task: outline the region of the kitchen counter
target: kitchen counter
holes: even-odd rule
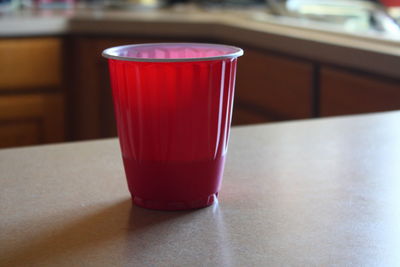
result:
[[[400,262],[400,186],[399,182],[400,172],[400,112],[385,113],[269,124],[233,128],[222,190],[219,196],[219,203],[204,209],[180,212],[164,212],[147,210],[132,206],[125,183],[118,143],[116,139],[0,150],[0,266],[268,266],[324,266],[328,265],[347,266],[394,266]]]
[[[0,37],[12,37],[72,34],[98,35],[163,36],[169,37],[196,38],[214,40],[276,51],[304,58],[345,66],[396,78],[400,77],[400,36],[375,33],[369,33],[359,34],[339,31],[325,28],[316,23],[301,23],[295,20],[283,17],[271,16],[263,12],[252,9],[243,11],[233,10],[172,9],[164,10],[132,11],[108,11],[83,9],[69,12],[22,12],[0,17]]]

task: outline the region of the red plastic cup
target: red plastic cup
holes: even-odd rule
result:
[[[143,44],[113,47],[103,51],[103,56],[108,58],[118,133],[127,181],[133,201],[136,205],[151,209],[168,210],[194,209],[211,205],[220,191],[231,121],[237,58],[243,54],[243,50],[237,47],[213,44],[189,43],[162,43],[158,44]]]

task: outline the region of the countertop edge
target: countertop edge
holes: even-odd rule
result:
[[[162,12],[138,14],[118,11],[119,12],[84,12],[62,16],[44,16],[38,17],[33,15],[17,17],[2,17],[0,25],[0,37],[20,37],[77,34],[99,35],[103,34],[112,35],[125,35],[134,34],[146,36],[164,36],[204,38],[233,43],[240,45],[275,51],[317,62],[344,66],[395,78],[400,78],[400,42],[375,39],[362,36],[352,36],[345,34],[326,32],[303,28],[296,28],[277,23],[260,22],[248,19],[244,16],[236,16],[232,14],[202,13],[187,14]]]

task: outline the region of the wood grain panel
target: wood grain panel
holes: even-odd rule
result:
[[[0,123],[0,147],[23,146],[36,144],[40,142],[40,126],[37,121],[13,121],[15,122],[4,123]]]
[[[58,86],[61,84],[61,40],[57,38],[25,38],[21,39],[4,39],[0,40],[0,90],[9,90],[26,89],[39,87],[44,88]]]
[[[238,60],[237,82],[236,89],[236,97],[238,101],[271,111],[275,114],[279,114],[280,119],[284,119],[307,118],[312,116],[312,79],[313,71],[312,64],[309,63],[267,53],[249,49],[245,49],[245,55]]]
[[[5,121],[17,120],[26,119],[34,119],[40,117],[44,114],[44,106],[46,101],[46,97],[41,94],[33,94],[31,95],[26,95],[4,96],[0,96],[0,120]]]
[[[40,143],[57,142],[64,141],[65,137],[64,99],[62,94],[31,94],[29,95],[10,95],[0,96],[0,130],[4,131],[0,136],[0,147]],[[33,126],[33,121],[35,125]]]
[[[43,111],[42,118],[43,130],[42,134],[44,142],[59,142],[65,140],[65,109],[64,96],[61,94],[49,94],[44,97]]]
[[[235,106],[234,108],[232,120],[232,125],[246,125],[253,124],[262,123],[270,121],[274,121],[273,120],[264,116],[253,111],[239,106]]]
[[[400,109],[400,83],[382,78],[370,77],[363,74],[353,73],[336,68],[324,67],[321,70],[321,89],[320,100],[321,116],[326,116],[352,114],[393,110]]]

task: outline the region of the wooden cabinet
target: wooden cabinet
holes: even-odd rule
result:
[[[62,41],[58,38],[18,38],[14,39],[0,39],[0,56],[1,60],[0,69],[0,147],[7,147],[65,141],[64,108],[65,103],[62,82]]]
[[[54,94],[50,94],[11,95],[0,96],[0,147],[5,147],[27,145],[52,142],[64,141],[64,98],[60,93]]]
[[[268,122],[274,120],[270,117],[267,116],[269,115],[264,114],[264,111],[258,112],[260,111],[254,111],[254,107],[253,106],[249,107],[244,106],[241,104],[235,103],[234,105],[232,119],[232,125],[242,125],[255,124]]]
[[[400,108],[399,85],[397,81],[382,78],[372,77],[365,73],[349,72],[339,68],[327,67],[322,63],[267,51],[244,47],[245,52],[244,56],[239,58],[238,64],[235,99],[233,114],[233,125],[238,125],[335,115],[340,115],[380,111]],[[138,43],[176,41],[169,39],[154,39],[103,37],[73,37],[71,44],[70,68],[72,72],[68,76],[72,78],[69,94],[72,101],[70,105],[70,119],[73,139],[77,140],[104,137],[116,136],[116,130],[113,112],[113,108],[107,61],[101,57],[101,52],[106,48],[119,45]]]
[[[0,68],[0,91],[9,90],[23,90],[37,88],[44,89],[42,88],[58,87],[61,83],[61,40],[57,38],[23,38],[19,39],[4,39],[0,40],[0,57],[1,61]]]
[[[40,127],[38,123],[34,120],[30,121],[12,121],[5,123],[0,124],[0,147],[9,147],[31,145],[40,143]]]
[[[252,49],[245,49],[245,55],[239,59],[235,101],[233,115],[233,125],[259,123],[276,120],[307,118],[312,116],[312,79],[313,71],[312,64],[307,62]],[[162,39],[102,38],[79,37],[72,40],[71,49],[73,56],[70,76],[74,78],[69,94],[74,103],[71,111],[73,139],[89,139],[94,138],[116,136],[116,131],[107,61],[101,57],[101,52],[108,47],[127,44],[155,42],[166,42]]]
[[[384,111],[400,109],[400,82],[389,79],[371,76],[329,67],[322,67],[320,74],[320,116],[326,116],[351,114]]]
[[[293,59],[283,56],[274,55],[268,52],[246,49],[243,57],[239,58],[238,63],[236,89],[235,108],[233,118],[234,124],[248,124],[256,122],[262,122],[278,120],[308,118],[312,116],[312,91],[313,69],[312,64],[304,61]]]
[[[80,140],[116,136],[116,130],[107,62],[101,55],[102,50],[113,46],[137,43],[186,41],[200,42],[205,40],[188,39],[182,40],[165,37],[144,38],[130,37],[93,37],[70,36],[63,38],[17,38],[0,39],[0,147],[24,145],[53,142],[68,140]],[[235,100],[233,114],[233,125],[248,124],[323,116],[340,115],[400,109],[400,85],[398,81],[334,67],[328,67],[321,63],[263,50],[244,47],[245,53],[238,61]],[[207,40],[209,42],[218,42],[218,40]]]

